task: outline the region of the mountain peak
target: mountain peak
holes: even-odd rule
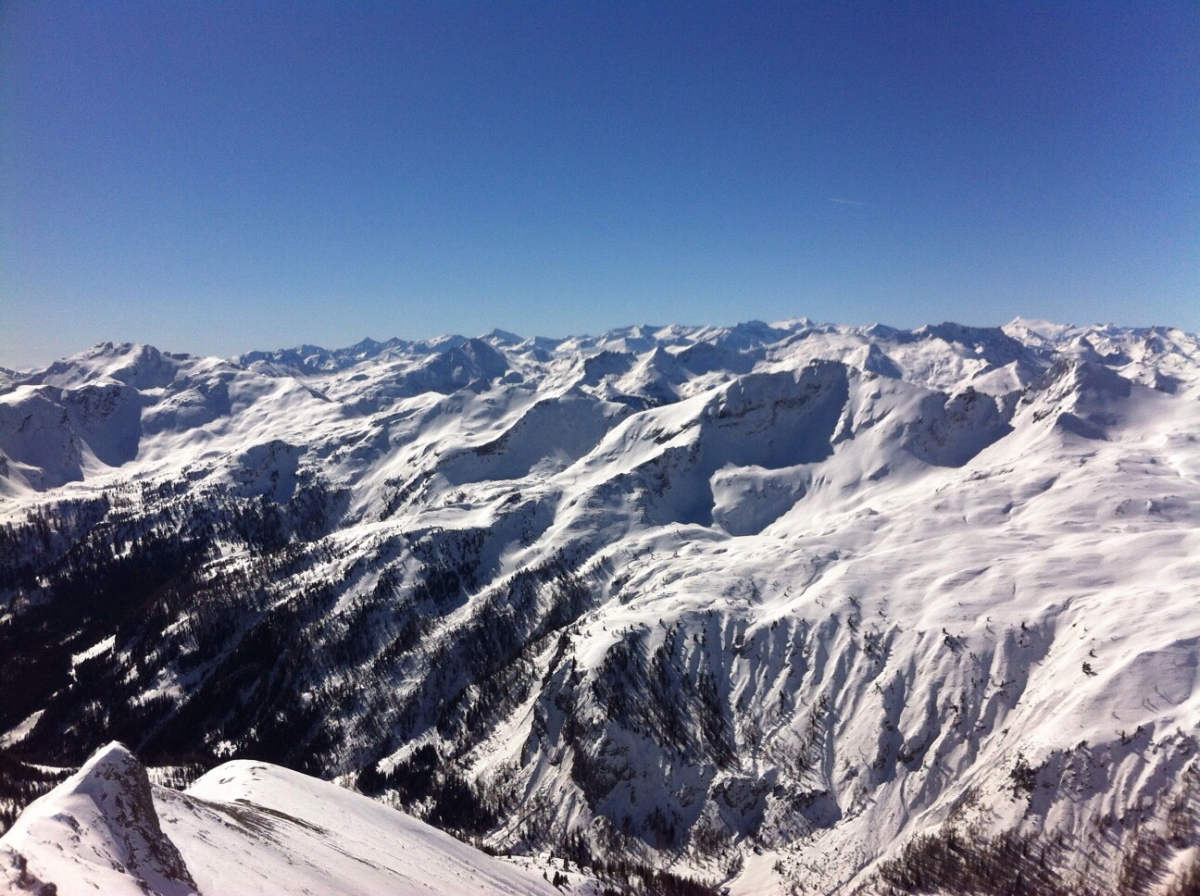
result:
[[[45,892],[66,892],[62,885],[89,881],[103,893],[146,892],[169,896],[191,896],[199,890],[177,848],[161,829],[146,769],[124,745],[114,741],[96,751],[78,772],[29,808],[6,836],[3,851],[9,853],[7,865],[22,868],[22,874],[29,876],[28,855],[37,855],[39,864],[36,875]],[[74,843],[84,840],[87,847],[69,851],[46,849],[46,845]],[[55,884],[56,890],[44,890],[46,884]]]

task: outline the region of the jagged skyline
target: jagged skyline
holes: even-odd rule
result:
[[[1200,327],[1197,78],[1198,23],[1193,4],[798,4],[580,5],[27,3],[17,0],[0,13],[0,366],[40,365],[100,341],[136,341],[226,357],[254,349],[505,329],[551,336],[598,332],[629,323],[716,323],[792,317],[910,327],[938,319],[993,326],[1019,315],[1074,322]]]

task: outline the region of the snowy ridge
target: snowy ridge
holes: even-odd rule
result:
[[[145,346],[101,346],[0,387],[0,652],[17,659],[1,672],[0,733],[24,757],[76,762],[115,736],[155,763],[200,751],[217,758],[249,755],[355,783],[366,792],[506,851],[629,859],[726,882],[732,892],[977,890],[1009,867],[1047,892],[1166,892],[1194,870],[1200,850],[1200,617],[1195,613],[1200,547],[1200,339],[1174,328],[1067,327],[1022,319],[997,329],[943,324],[910,331],[820,325],[801,319],[730,327],[632,327],[593,337],[523,339],[512,334],[260,353],[229,361],[170,355]],[[975,872],[943,870],[933,883],[912,875],[955,853],[955,837],[970,839]]]
[[[309,893],[373,896],[380,893],[475,894],[549,894],[558,892],[538,876],[488,856],[419,821],[341,788],[269,764],[240,761],[219,766],[183,793],[151,785],[145,770],[123,746],[114,743],[101,750],[72,778],[32,805],[0,841],[0,892],[75,894],[102,892],[108,896],[198,896]]]

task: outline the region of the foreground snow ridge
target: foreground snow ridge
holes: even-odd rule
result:
[[[105,344],[37,371],[0,373],[0,748],[28,762],[75,766],[116,737],[152,766],[252,756],[338,782],[554,877],[567,860],[614,885],[666,872],[727,887],[731,893],[1184,893],[1200,879],[1200,339],[1176,328],[1071,327],[1021,319],[1002,327],[833,327],[799,319],[724,327],[635,327],[562,341],[505,334],[258,352],[231,361],[171,354],[146,346]],[[190,804],[153,790],[161,825],[83,824],[103,856],[179,888],[172,843],[200,891],[210,890],[180,831],[198,801],[235,796],[189,791]],[[337,830],[252,792],[249,801]],[[262,764],[263,781],[292,780]]]
[[[329,783],[265,763],[233,761],[216,768],[183,793],[151,785],[145,769],[125,747],[114,742],[97,752],[77,774],[31,806],[0,841],[0,891],[13,893],[190,896],[251,896],[255,894],[362,894],[550,894],[558,892],[540,877],[485,854],[411,817]]]

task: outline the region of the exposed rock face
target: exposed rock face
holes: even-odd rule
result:
[[[146,770],[123,745],[114,742],[97,752],[78,773],[25,811],[0,847],[0,868],[4,868],[11,888],[41,895],[85,892],[89,887],[110,892],[125,892],[131,885],[144,892],[158,896],[195,896],[199,891],[180,853],[161,828]]]
[[[113,743],[95,755],[82,771],[75,793],[90,796],[106,821],[111,840],[128,873],[166,896],[169,892],[188,893],[196,891],[196,886],[178,850],[161,829],[146,769],[122,744]]]

